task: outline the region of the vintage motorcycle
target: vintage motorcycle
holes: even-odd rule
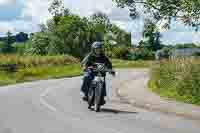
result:
[[[107,69],[103,63],[95,63],[96,67],[92,68],[92,72],[95,73],[95,76],[91,83],[91,84],[88,89],[88,109],[91,109],[92,106],[94,106],[94,110],[97,112],[101,111],[100,110],[101,105],[102,107],[102,102],[106,92],[102,92],[107,90],[105,89],[107,88],[103,88],[107,86],[105,84],[106,80],[106,74],[109,73],[113,75],[115,75],[115,72],[113,70],[109,69]]]

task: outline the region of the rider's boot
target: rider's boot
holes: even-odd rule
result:
[[[101,106],[106,104],[106,102],[104,98],[103,97],[100,104]]]
[[[88,101],[88,96],[86,95],[84,95],[83,99],[82,97],[83,101]]]

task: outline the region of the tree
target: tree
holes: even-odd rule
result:
[[[53,16],[55,24],[58,24],[59,20],[60,20],[60,16],[62,16],[67,12],[64,10],[63,1],[61,0],[53,0],[48,10],[49,10],[49,11]]]
[[[143,33],[143,39],[141,43],[140,41],[140,46],[143,47],[145,47],[150,50],[155,51],[159,50],[161,48],[161,44],[160,39],[161,35],[155,23],[149,20],[148,19],[145,23]]]
[[[143,5],[143,10],[141,11],[145,14],[149,13],[152,17],[158,21],[167,20],[165,24],[165,28],[169,28],[169,25],[170,23],[173,19],[182,21],[184,24],[195,27],[197,31],[200,26],[200,1],[198,0],[112,0],[115,1],[118,5],[118,6],[123,8],[126,6],[130,8],[130,14],[133,16],[137,16],[139,11],[138,9],[140,8],[141,10],[141,6],[139,7],[138,5]],[[132,17],[135,18],[137,17]]]
[[[14,38],[16,38],[16,42],[24,42],[28,40],[28,34],[23,32],[21,32],[15,35],[17,36]]]
[[[91,22],[92,22],[96,32],[96,37],[98,41],[102,41],[103,40],[103,36],[107,33],[108,33],[111,27],[111,23],[107,15],[101,12],[98,12],[94,13],[91,17]]]
[[[0,50],[4,53],[10,53],[14,51],[14,48],[12,46],[13,41],[12,40],[12,35],[11,37],[12,33],[9,31],[5,34],[7,35],[6,38],[4,45],[2,46],[2,50]]]
[[[2,52],[2,49],[4,45],[5,45],[3,41],[0,41],[0,52]]]
[[[49,40],[49,36],[45,33],[39,32],[41,33],[35,33],[32,38],[32,46],[31,51],[28,51],[34,54],[37,54],[44,55],[48,53]]]

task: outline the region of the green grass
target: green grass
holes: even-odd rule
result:
[[[196,96],[188,95],[182,95],[182,96],[178,94],[176,90],[172,88],[172,89],[161,88],[156,85],[157,84],[155,80],[149,80],[148,85],[149,89],[153,92],[161,96],[162,98],[170,100],[175,100],[181,102],[192,104],[196,105],[200,105],[200,97]]]
[[[151,78],[148,84],[149,88],[154,92],[160,95],[161,97],[166,98],[172,99],[183,102],[188,103],[199,105],[200,105],[200,59],[198,58],[181,58],[183,59],[179,59],[168,61],[163,61],[158,65],[154,65],[151,70]]]
[[[70,77],[79,76],[80,74],[80,65],[78,64],[72,64],[74,65],[57,66],[35,67],[23,69],[20,70],[15,73],[1,72],[0,73],[0,85],[5,85],[19,83],[27,81],[41,80],[46,79],[57,78]]]
[[[53,65],[64,65],[80,63],[78,59],[73,57],[69,55],[63,55],[49,56],[33,55],[29,55],[23,56],[15,54],[0,54],[0,65],[5,64],[3,65],[12,64],[16,64],[16,65],[21,67],[22,66],[27,68],[34,67],[42,66]]]
[[[116,59],[112,59],[114,69],[115,68],[149,68],[152,64],[153,61],[145,61],[141,60],[137,61],[132,61],[122,60]]]
[[[17,69],[17,72],[14,73],[10,72],[6,72],[0,71],[0,86],[5,85],[14,84],[28,81],[41,80],[56,78],[60,78],[69,77],[79,76],[81,74],[81,70],[79,61],[75,58],[70,56],[63,55],[57,56],[38,56],[40,55],[27,56],[23,57],[18,55],[0,55],[1,60],[0,64],[15,64],[25,66],[25,67]],[[112,59],[113,64],[113,68],[145,68],[150,66],[152,62],[150,61],[128,61],[116,59]]]

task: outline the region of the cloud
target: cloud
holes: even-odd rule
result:
[[[183,43],[200,43],[200,32],[188,32],[190,31],[186,32],[188,31],[182,32],[176,32],[166,31],[168,32],[163,32],[162,34],[163,36],[162,41],[163,41],[167,44]]]
[[[3,6],[1,7],[6,6],[12,6],[16,4],[16,0],[0,0],[0,6]]]
[[[74,12],[80,15],[81,16],[88,16],[97,11],[101,11],[107,14],[110,12],[111,12],[112,8],[115,7],[115,3],[112,2],[112,0],[65,0],[64,3],[65,7],[70,9]]]
[[[15,21],[4,22],[0,22],[1,27],[0,28],[0,36],[3,36],[4,35],[9,31],[14,34],[18,33],[19,32],[27,32],[25,33],[35,32],[39,30],[38,26],[37,25],[33,25],[31,21],[17,20],[13,20]]]
[[[2,34],[3,35],[7,32],[9,31],[14,32],[15,32],[15,28],[11,25],[11,23],[4,22],[0,22],[0,26],[1,24],[0,29],[0,34],[1,32],[0,36]]]
[[[48,8],[51,1],[52,0],[23,0],[23,4],[24,8],[23,9],[20,17],[21,19],[26,18],[31,18],[33,22],[33,23],[37,23],[37,24],[41,23],[45,23],[45,22],[50,16],[49,11],[48,13]]]

